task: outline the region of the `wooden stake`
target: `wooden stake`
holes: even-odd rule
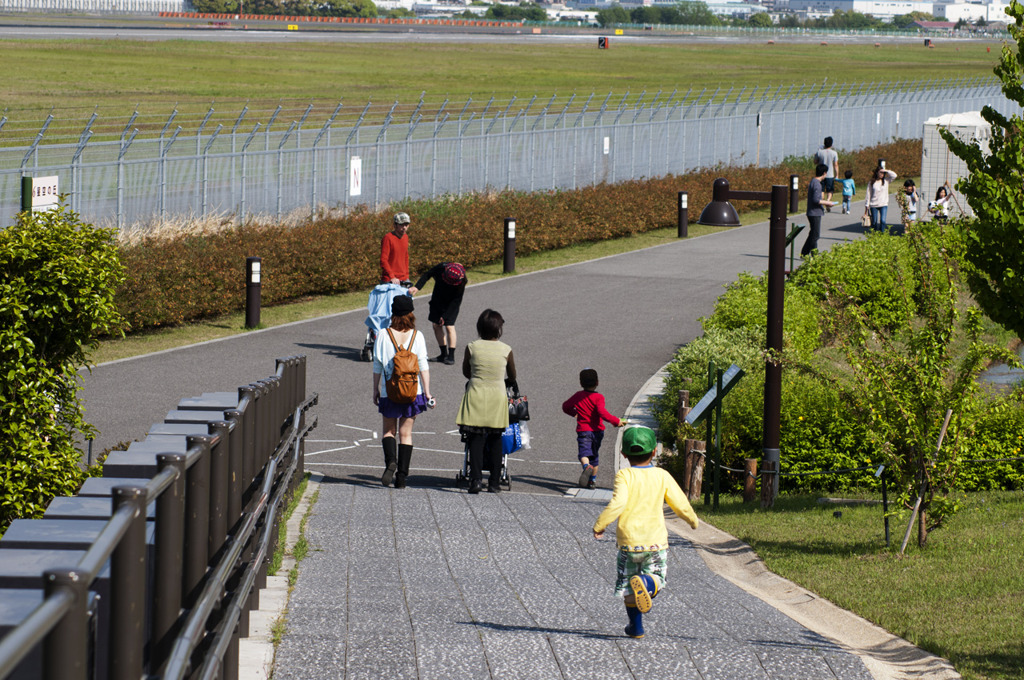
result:
[[[917,496],[899,553],[902,556],[908,543],[911,532],[913,527],[927,487],[928,481],[924,470],[922,470],[922,480],[919,492]],[[936,448],[935,455],[932,462],[936,461],[951,417],[952,409],[947,409],[944,422],[940,432]]]

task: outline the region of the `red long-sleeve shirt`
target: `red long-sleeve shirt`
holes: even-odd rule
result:
[[[400,238],[389,232],[383,237],[381,249],[380,263],[382,271],[381,282],[386,283],[396,278],[399,282],[409,280],[409,249],[408,236],[404,235]]]
[[[568,415],[577,417],[577,432],[600,431],[605,429],[603,420],[620,427],[622,420],[606,411],[604,396],[596,391],[580,390],[563,403],[562,410]]]

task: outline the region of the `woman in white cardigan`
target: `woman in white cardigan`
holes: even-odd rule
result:
[[[873,173],[867,184],[865,204],[865,215],[870,214],[871,229],[883,233],[887,230],[886,221],[889,198],[889,184],[898,177],[896,173],[879,166]]]

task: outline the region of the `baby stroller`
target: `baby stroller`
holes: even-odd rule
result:
[[[502,436],[502,451],[499,484],[510,491],[511,485],[511,480],[508,470],[508,455],[522,448],[522,442],[519,422],[510,425]],[[464,457],[462,469],[455,476],[457,486],[468,486],[470,479],[470,454],[467,441],[467,433],[461,432],[461,440],[464,444]]]
[[[398,295],[408,295],[408,286],[388,283],[378,285],[371,291],[367,307],[368,315],[365,321],[368,331],[359,357],[364,361],[371,361],[374,344],[378,333],[390,326],[392,300]]]

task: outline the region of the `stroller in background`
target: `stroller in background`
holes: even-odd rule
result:
[[[408,295],[408,286],[388,283],[375,286],[370,293],[367,307],[368,315],[364,323],[368,328],[360,357],[364,361],[371,361],[374,344],[378,333],[390,326],[392,300],[399,295]]]

